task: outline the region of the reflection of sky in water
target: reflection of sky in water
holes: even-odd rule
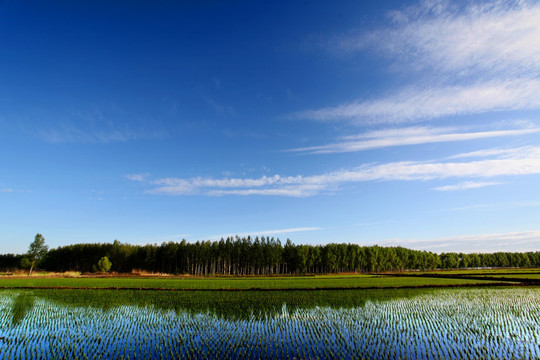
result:
[[[334,356],[341,358],[455,358],[536,358],[540,356],[540,289],[471,289],[466,291],[448,290],[433,292],[410,298],[401,298],[385,301],[367,301],[364,306],[348,308],[317,307],[289,309],[285,304],[278,310],[266,315],[235,319],[223,317],[210,312],[193,312],[162,309],[151,306],[122,305],[111,308],[63,305],[36,295],[11,291],[0,292],[0,342],[0,358],[95,358],[162,358],[173,359],[182,357],[211,358],[327,358]]]

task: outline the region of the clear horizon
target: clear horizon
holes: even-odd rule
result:
[[[77,243],[106,243],[116,240],[132,244],[209,240],[235,235],[272,236],[299,244],[354,243],[361,245],[399,246],[436,252],[540,251],[540,4],[533,1],[476,2],[472,1],[370,2],[345,1],[335,4],[323,2],[221,3],[212,1],[152,4],[116,2],[20,2],[9,0],[0,3],[1,53],[0,92],[0,253],[24,253],[37,232],[43,234],[50,248]]]

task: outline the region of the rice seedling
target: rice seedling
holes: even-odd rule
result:
[[[405,291],[402,297],[367,296],[367,292],[355,292],[364,300],[342,305],[307,301],[304,306],[298,301],[292,306],[282,296],[246,293],[241,296],[259,296],[273,305],[265,307],[250,307],[250,301],[245,302],[248,308],[236,315],[237,307],[224,307],[217,311],[212,307],[191,309],[184,307],[189,300],[195,303],[200,293],[184,295],[147,291],[143,294],[156,302],[137,299],[143,292],[122,292],[124,297],[134,297],[124,303],[114,302],[116,292],[103,293],[94,300],[87,300],[98,291],[59,291],[45,290],[30,292],[6,290],[0,292],[0,359],[30,358],[53,359],[63,358],[96,359],[122,358],[128,359],[175,359],[179,358],[256,359],[262,358],[299,359],[335,358],[340,359],[473,359],[497,358],[535,359],[540,357],[540,288],[441,289],[419,292],[417,296]],[[225,295],[216,295],[216,302],[235,303]],[[113,304],[102,305],[109,299]],[[300,296],[309,297],[304,291]]]
[[[202,290],[231,289],[243,290],[250,289],[266,289],[270,290],[342,288],[404,287],[440,285],[444,286],[453,285],[490,284],[496,281],[480,279],[464,279],[413,277],[390,277],[366,275],[327,275],[325,276],[287,277],[214,277],[202,278],[198,277],[152,278],[122,277],[101,278],[67,277],[52,278],[35,277],[13,278],[6,277],[1,279],[1,288],[36,287],[108,288],[157,289],[169,289]]]

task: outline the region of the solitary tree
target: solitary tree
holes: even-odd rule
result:
[[[31,275],[33,268],[38,265],[40,261],[44,258],[48,251],[48,247],[45,243],[45,240],[42,234],[38,233],[35,237],[34,241],[30,244],[29,249],[23,261],[25,263],[30,265],[29,275]]]
[[[102,257],[98,262],[97,266],[97,270],[100,272],[109,272],[110,268],[111,268],[112,264],[107,257]]]

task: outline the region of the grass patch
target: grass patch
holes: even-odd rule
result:
[[[535,273],[540,274],[540,268],[523,268],[511,269],[471,269],[449,270],[428,271],[420,272],[407,272],[413,274],[420,274],[453,275],[464,275],[468,274],[473,275],[484,275],[482,274],[490,275],[501,274],[499,275],[509,274],[513,274],[524,273],[522,274]]]
[[[529,279],[540,280],[540,273],[535,273],[537,274],[494,274],[486,275],[484,276],[489,276],[492,278],[505,278],[524,279]]]
[[[82,277],[74,278],[37,278],[33,277],[23,278],[4,278],[0,280],[0,287],[8,288],[31,287],[110,288],[182,289],[213,290],[248,289],[268,289],[266,290],[345,288],[398,287],[459,285],[482,284],[492,283],[492,281],[476,279],[450,279],[415,277],[389,277],[374,275],[339,275],[335,276],[283,277],[264,277],[226,278],[222,277],[198,278],[151,278],[127,277],[86,278]]]

